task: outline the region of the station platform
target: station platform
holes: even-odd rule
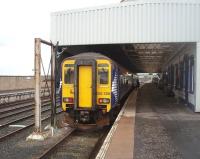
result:
[[[112,137],[111,142],[108,149],[106,154],[105,159],[129,159],[133,158],[134,137],[134,132],[133,134],[134,127],[135,109],[135,104],[137,93],[137,91],[133,91],[129,96],[124,106],[125,106],[121,113],[121,117],[119,120],[118,125],[115,132]]]
[[[176,99],[172,97],[168,97],[160,90],[153,84],[146,84],[137,91],[134,90],[130,95],[127,100],[115,123],[111,129],[107,137],[96,158],[97,159],[103,158],[108,159],[155,159],[180,159],[184,158],[199,159],[200,157],[200,153],[199,149],[200,145],[200,113],[195,113],[188,107],[183,103],[177,103]]]
[[[134,134],[135,116],[136,100],[137,94],[137,90],[133,90],[135,91],[132,91],[125,103],[116,120],[112,127],[103,144],[100,151],[96,158],[97,159],[103,159],[101,158],[110,159],[132,159],[133,157],[134,138]]]
[[[200,159],[200,153],[199,149],[200,145],[200,113],[194,113],[188,106],[183,103],[177,103],[176,99],[172,97],[168,97],[164,94],[162,90],[156,88],[155,84],[147,84],[142,87],[138,93],[138,96],[136,104],[137,105],[135,122],[134,157],[134,159],[184,159]]]

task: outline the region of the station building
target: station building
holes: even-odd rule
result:
[[[200,112],[200,27],[200,0],[125,0],[120,3],[111,5],[56,12],[51,14],[51,39],[54,43],[59,42],[59,51],[69,55],[77,54],[83,52],[99,52],[110,57],[129,70],[134,73],[145,72],[151,73],[156,72],[162,73],[162,75],[168,87],[191,108],[196,112]]]

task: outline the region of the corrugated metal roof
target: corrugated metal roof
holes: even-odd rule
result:
[[[149,43],[172,42],[191,42],[200,41],[200,0],[165,0],[167,1],[159,0],[138,0],[136,1],[92,8],[86,8],[77,10],[73,10],[57,12],[51,14],[51,40],[54,42],[59,41],[59,45],[75,45],[98,44],[109,44],[132,43]]]
[[[159,0],[141,0],[139,1],[129,2],[112,5],[90,8],[57,12],[51,14],[51,38],[53,42],[58,41],[60,45],[76,45],[118,43],[129,43],[174,42],[187,42],[200,41],[200,0],[192,0],[188,1],[184,0],[179,0],[173,1],[169,0],[165,1]]]

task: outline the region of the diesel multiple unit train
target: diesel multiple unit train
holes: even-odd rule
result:
[[[121,82],[120,77],[122,78],[121,72],[121,68],[113,61],[109,58],[103,55],[96,53],[84,53],[77,55],[64,59],[61,65],[62,71],[62,75],[61,77],[62,81],[61,94],[62,104],[62,108],[66,113],[66,119],[69,124],[81,123],[88,124],[98,124],[103,122],[105,126],[113,122],[115,113],[119,108],[119,104],[120,94],[122,90],[122,87],[127,87],[122,91],[128,91],[132,86],[129,81],[125,82]]]

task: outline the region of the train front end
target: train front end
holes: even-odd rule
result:
[[[109,118],[107,121],[108,114],[111,109],[111,93],[112,89],[111,84],[111,70],[112,64],[110,60],[106,59],[102,59],[96,58],[97,59],[85,58],[73,58],[65,59],[62,64],[62,108],[67,114],[67,122],[70,124],[75,124],[79,123],[86,124],[97,124],[104,120],[105,121],[103,125],[107,125]]]

